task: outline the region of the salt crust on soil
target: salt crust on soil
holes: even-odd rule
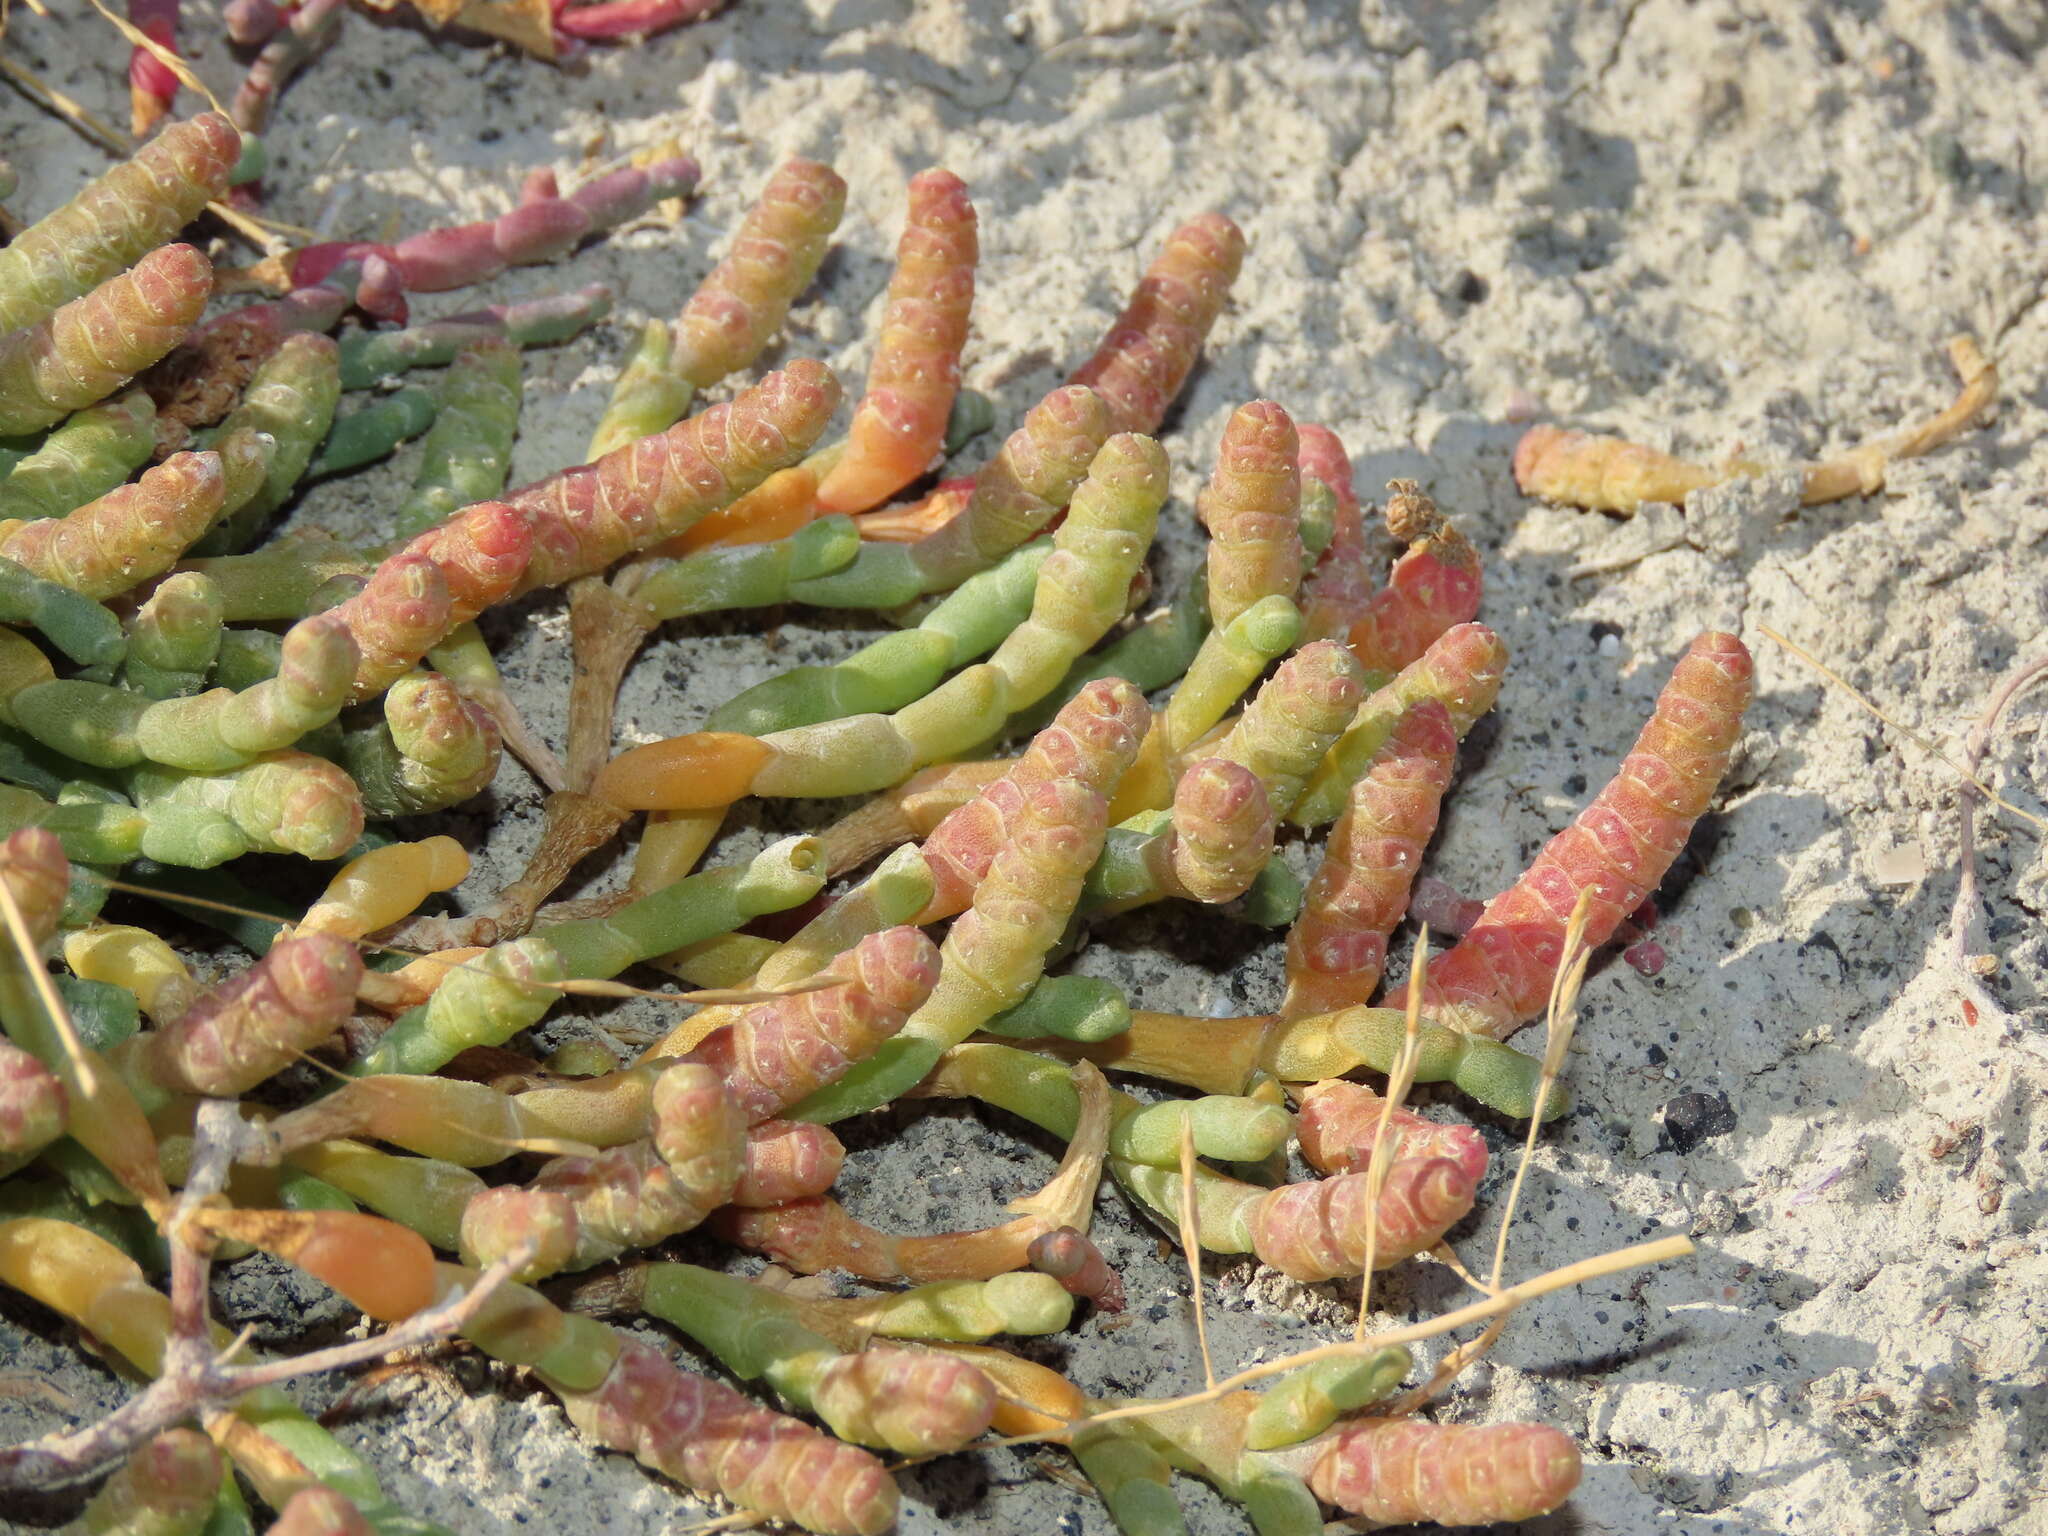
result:
[[[1510,1268],[1521,1275],[1660,1232],[1691,1232],[1696,1258],[1534,1305],[1443,1406],[1453,1419],[1542,1418],[1574,1432],[1589,1457],[1582,1491],[1544,1532],[2040,1532],[2048,1430],[2044,1122],[2048,858],[2019,821],[1984,815],[1971,949],[2000,957],[1974,1025],[1945,958],[1959,807],[1953,775],[1757,633],[1767,623],[1829,657],[1903,722],[1955,751],[1998,676],[2048,643],[2041,145],[2048,144],[2048,17],[2030,0],[1603,4],[932,4],[751,0],[709,24],[561,71],[351,15],[340,46],[289,90],[272,136],[272,213],[338,233],[377,235],[502,211],[523,171],[680,137],[707,175],[681,227],[627,234],[559,269],[511,273],[492,299],[603,278],[622,295],[615,323],[530,361],[518,479],[576,459],[634,323],[677,308],[774,162],[795,153],[831,160],[853,188],[837,254],[792,321],[786,354],[823,354],[853,382],[865,369],[908,174],[942,162],[973,185],[985,247],[967,375],[1012,418],[1090,349],[1167,228],[1203,207],[1228,210],[1251,238],[1244,279],[1165,441],[1175,460],[1174,579],[1190,565],[1189,504],[1230,408],[1258,394],[1341,431],[1370,496],[1392,475],[1419,477],[1487,553],[1486,618],[1517,653],[1495,719],[1470,749],[1429,869],[1472,895],[1496,890],[1608,773],[1686,640],[1706,626],[1739,628],[1758,652],[1759,694],[1733,781],[1669,890],[1668,965],[1654,981],[1612,964],[1588,985],[1572,1076],[1582,1106],[1541,1148]],[[702,1518],[702,1505],[576,1442],[546,1396],[516,1385],[466,1396],[434,1378],[384,1390],[348,1430],[407,1506],[463,1532],[669,1530]],[[1780,481],[1733,487],[1632,526],[1523,501],[1507,474],[1517,406],[1713,460],[1735,448],[1785,463],[1851,444],[1948,398],[1941,343],[1961,329],[1985,341],[2006,380],[1993,427],[1895,475],[1884,495],[1792,516]],[[1044,1144],[961,1111],[863,1131],[845,1190],[862,1216],[908,1229],[978,1224],[1052,1165]],[[627,681],[620,723],[628,739],[685,729],[732,689],[860,638],[793,611],[664,635]],[[1042,1346],[1092,1389],[1164,1394],[1193,1379],[1186,1276],[1106,1193],[1096,1229],[1126,1272],[1133,1310]],[[1273,947],[1178,911],[1121,926],[1084,957],[1151,1007],[1227,1013],[1270,1008],[1279,990]],[[1055,1456],[1004,1453],[945,1461],[906,1477],[905,1531],[1107,1531],[1106,1517]],[[1206,1289],[1218,1355],[1241,1363],[1343,1327],[1349,1302],[1244,1265],[1214,1265]],[[16,15],[9,48],[106,117],[122,116],[121,50],[67,0],[61,22]],[[24,177],[16,208],[51,207],[102,160],[13,95],[0,102],[0,147]],[[568,659],[559,603],[545,600],[493,628],[535,722],[558,734]],[[517,867],[539,827],[535,786],[508,766],[486,820],[453,818],[483,854],[463,898],[482,901]],[[124,1390],[10,1302],[0,1369],[40,1373],[85,1413]],[[2039,691],[2017,706],[1986,771],[2038,812],[2048,759]],[[296,517],[345,530],[390,501],[411,463],[314,490]],[[1659,1110],[1684,1092],[1727,1095],[1734,1128],[1678,1152]],[[1381,1288],[1388,1319],[1430,1314],[1459,1299],[1445,1271],[1410,1266]],[[249,1274],[235,1296],[284,1333],[305,1297]],[[0,1395],[0,1441],[51,1422],[44,1392]],[[1457,1245],[1489,1253],[1501,1194],[1496,1180]],[[1191,1489],[1196,1531],[1242,1530],[1240,1513]],[[210,15],[201,69],[231,81]],[[734,838],[741,850],[792,817],[779,809]]]

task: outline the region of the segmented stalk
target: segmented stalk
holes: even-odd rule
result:
[[[753,1006],[737,1022],[702,1039],[695,1054],[719,1072],[749,1124],[758,1124],[840,1076],[896,1032],[929,995],[939,971],[938,949],[916,928],[906,925],[868,936],[813,977],[842,980],[842,985],[798,993]]]
[[[995,858],[1011,837],[1013,823],[1022,816],[1026,799],[1036,786],[1058,778],[1072,778],[1109,797],[1133,758],[1150,714],[1141,694],[1120,679],[1102,679],[1083,688],[1033,740],[1023,755],[998,779],[938,823],[924,840],[923,852],[933,878],[933,896],[916,921],[929,924],[964,910]]]
[[[1390,534],[1409,547],[1395,563],[1386,586],[1372,595],[1349,631],[1349,644],[1368,674],[1384,679],[1418,659],[1439,636],[1476,616],[1483,591],[1478,553],[1411,480],[1390,481],[1385,517]]]
[[[1326,1502],[1377,1523],[1392,1525],[1434,1521],[1445,1525],[1468,1526],[1531,1519],[1552,1511],[1568,1497],[1580,1479],[1580,1452],[1567,1434],[1545,1425],[1521,1424],[1470,1426],[1369,1418],[1349,1423],[1320,1454],[1309,1474],[1312,1490]]]
[[[802,584],[791,594],[798,600],[824,607],[883,608],[901,606],[925,594],[953,588],[1038,534],[1074,496],[1111,434],[1112,415],[1099,397],[1083,387],[1068,386],[1052,391],[1027,414],[1023,423],[975,478],[973,491],[962,511],[933,532],[909,543],[867,542],[847,569]]]
[[[165,572],[210,526],[222,508],[226,485],[220,455],[213,453],[180,453],[149,470],[138,481],[117,488],[63,516],[16,526],[0,540],[0,554],[39,576],[101,601],[119,595]]]
[[[1711,632],[1697,638],[1677,664],[1649,720],[1614,777],[1567,829],[1551,841],[1519,880],[1497,898],[1452,950],[1430,966],[1423,1007],[1433,1016],[1460,1029],[1501,1039],[1544,1010],[1563,951],[1565,928],[1582,891],[1593,891],[1583,942],[1602,945],[1658,885],[1710,801],[1727,767],[1752,692],[1753,662],[1739,637]]]
[[[280,941],[259,961],[234,978],[205,993],[170,1022],[134,1038],[115,1052],[120,1065],[131,1077],[163,1091],[230,1098],[241,1095],[326,1040],[349,1017],[363,969],[354,945],[326,934]]]
[[[823,258],[844,207],[846,184],[828,166],[797,158],[778,169],[735,234],[730,250],[690,298],[677,322],[673,369],[699,390],[751,364],[785,320],[790,304],[809,282]]]
[[[261,478],[243,481],[223,505],[220,522],[194,550],[205,556],[238,554],[252,542],[268,520],[286,502],[332,424],[341,389],[336,344],[323,334],[300,333],[288,336],[256,372],[240,404],[223,423],[217,440],[225,457],[228,442],[262,432],[272,440]]]
[[[1331,540],[1303,583],[1301,602],[1304,619],[1304,638],[1310,641],[1347,636],[1364,612],[1373,591],[1359,501],[1354,488],[1352,466],[1342,442],[1330,428],[1317,424],[1297,425],[1299,467],[1305,492],[1312,483],[1326,487],[1332,495],[1333,523]]]
[[[535,536],[534,554],[521,590],[557,584],[602,570],[623,555],[679,535],[709,511],[753,487],[773,471],[800,458],[822,432],[839,400],[839,384],[821,364],[800,359],[725,403],[695,415],[659,436],[643,438],[592,464],[564,472],[511,493],[507,500],[531,520]]]
[[[1212,211],[1176,228],[1095,354],[1074,375],[1071,382],[1092,387],[1107,401],[1118,431],[1154,432],[1181,388],[1241,266],[1245,245],[1243,235],[1227,217]]]
[[[1296,1128],[1301,1154],[1309,1164],[1324,1174],[1363,1173],[1369,1169],[1386,1102],[1365,1085],[1340,1078],[1310,1085],[1302,1094]],[[1489,1159],[1484,1139],[1476,1126],[1433,1122],[1407,1109],[1397,1108],[1391,1114],[1386,1143],[1388,1157],[1449,1158],[1464,1167],[1475,1183],[1483,1177]]]
[[[154,435],[155,409],[148,394],[137,389],[116,399],[85,408],[54,429],[39,445],[0,479],[0,519],[58,518],[112,491],[148,460]]]
[[[395,530],[401,537],[419,534],[443,523],[462,508],[497,497],[505,486],[521,400],[521,367],[517,347],[506,339],[492,338],[478,341],[459,352],[442,383],[438,413],[422,444],[422,461],[411,491],[396,515]]]
[[[72,200],[15,237],[0,253],[0,333],[35,326],[63,305],[138,262],[175,235],[226,188],[228,174],[240,154],[240,136],[228,119],[216,112],[170,126],[127,160],[91,183]]]
[[[0,334],[0,436],[36,432],[106,397],[169,352],[196,321],[212,289],[212,267],[204,256],[189,245],[172,245],[152,251],[127,272],[112,277],[25,329]]]
[[[924,170],[910,182],[908,215],[865,393],[855,410],[846,450],[818,487],[818,506],[827,513],[853,513],[876,506],[923,473],[942,452],[952,402],[959,384],[959,357],[966,340],[978,250],[975,214],[964,183],[947,171]]]
[[[1198,514],[1211,535],[1208,556],[1208,597],[1213,623],[1222,627],[1261,598],[1275,595],[1292,599],[1301,584],[1304,559],[1299,527],[1300,487],[1297,434],[1288,413],[1271,401],[1258,401],[1238,408],[1226,424],[1211,479],[1197,503]]]
[[[1405,912],[1423,850],[1432,834],[1456,756],[1457,737],[1448,712],[1432,697],[1409,709],[1352,791],[1349,806],[1330,831],[1321,863],[1305,894],[1302,911],[1287,936],[1287,991],[1279,1012],[1283,1022],[1371,1001],[1382,973],[1390,934]]]

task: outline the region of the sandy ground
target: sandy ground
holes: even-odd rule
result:
[[[362,18],[286,98],[272,137],[276,215],[365,236],[502,211],[527,167],[562,168],[676,135],[705,165],[704,190],[679,228],[630,232],[559,270],[512,273],[492,298],[603,278],[620,289],[618,322],[530,361],[520,479],[577,458],[634,322],[678,306],[773,163],[798,152],[831,160],[853,187],[837,253],[793,319],[785,351],[864,370],[909,173],[943,162],[975,188],[985,253],[967,374],[1011,419],[1090,349],[1167,228],[1203,207],[1227,210],[1252,242],[1242,282],[1165,440],[1176,464],[1170,567],[1188,568],[1192,496],[1232,406],[1263,394],[1343,434],[1368,497],[1395,474],[1420,478],[1487,554],[1486,618],[1517,653],[1495,719],[1470,744],[1429,872],[1474,895],[1497,890],[1607,775],[1684,644],[1704,627],[1738,628],[1757,650],[1760,689],[1732,781],[1666,890],[1668,966],[1653,980],[1613,963],[1588,983],[1571,1077],[1582,1107],[1542,1142],[1509,1265],[1520,1276],[1653,1234],[1691,1233],[1694,1258],[1533,1305],[1443,1405],[1446,1418],[1556,1422],[1586,1447],[1584,1486],[1545,1533],[2048,1531],[2044,1203],[2048,858],[2019,817],[1983,813],[1967,951],[1996,958],[1974,1003],[1952,960],[1958,782],[1916,739],[1956,752],[1999,677],[2048,645],[2048,521],[2041,147],[2048,142],[2048,16],[2030,0],[1595,4],[907,3],[749,0],[709,24],[561,71]],[[681,1529],[703,1506],[577,1443],[545,1396],[458,1361],[452,1374],[383,1389],[347,1428],[407,1506],[466,1533]],[[1988,429],[1896,474],[1883,494],[1799,514],[1784,477],[1751,482],[1628,524],[1524,501],[1507,472],[1519,416],[1533,412],[1695,455],[1790,463],[1850,445],[1947,401],[1944,340],[1966,330],[1997,355],[2005,395]],[[959,1113],[907,1117],[858,1135],[845,1193],[861,1216],[909,1231],[978,1224],[1047,1172],[1050,1149],[1010,1124]],[[1126,1271],[1134,1306],[1043,1347],[1091,1389],[1167,1393],[1196,1380],[1187,1277],[1107,1192],[1096,1230]],[[865,638],[792,611],[668,633],[628,679],[620,724],[628,738],[685,729],[734,687]],[[1084,959],[1153,1008],[1249,1013],[1278,1001],[1277,955],[1219,921],[1176,911],[1112,927]],[[906,1477],[905,1531],[1106,1531],[1108,1520],[1058,1456],[1003,1452],[942,1462]],[[1239,1363],[1342,1329],[1356,1294],[1217,1263],[1203,1286],[1218,1356]],[[44,1373],[57,1393],[0,1394],[0,1441],[120,1393],[43,1315],[8,1309],[0,1371]],[[7,46],[108,117],[124,112],[115,45],[67,0],[68,21],[18,19]],[[7,95],[0,144],[25,178],[16,208],[46,208],[101,162],[89,145]],[[494,628],[535,721],[559,733],[568,660],[560,606],[540,601]],[[464,898],[481,902],[516,867],[539,827],[535,786],[508,767],[485,814],[455,819],[483,856]],[[2048,758],[2039,691],[2020,700],[1986,757],[1985,776],[2038,815]],[[352,1320],[250,1269],[229,1302],[285,1334]],[[298,515],[342,527],[375,517],[411,466],[315,489]],[[1444,1270],[1408,1266],[1378,1292],[1386,1318],[1427,1316],[1460,1299]],[[1821,653],[1900,722],[1890,729],[1760,634],[1766,624]],[[1495,1182],[1455,1242],[1475,1260],[1491,1251],[1503,1190]],[[1239,1512],[1190,1487],[1197,1531],[1242,1530]],[[201,69],[234,78],[209,16]],[[1688,1119],[1683,1095],[1724,1096],[1729,1114]]]

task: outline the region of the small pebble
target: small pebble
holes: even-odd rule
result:
[[[1626,949],[1623,954],[1623,960],[1644,977],[1654,977],[1660,973],[1666,962],[1667,956],[1662,944],[1654,940],[1645,940]]]
[[[1416,882],[1409,910],[1411,919],[1428,924],[1433,934],[1453,938],[1460,937],[1475,924],[1484,913],[1485,903],[1475,900],[1468,900],[1449,884],[1434,877],[1424,876]]]
[[[1726,1095],[1690,1092],[1676,1096],[1664,1104],[1657,1114],[1665,1135],[1677,1152],[1687,1153],[1707,1139],[1725,1134],[1735,1128],[1736,1116]]]
[[[1927,871],[1927,860],[1924,846],[1918,838],[1899,843],[1892,843],[1873,850],[1869,860],[1871,878],[1880,888],[1895,888],[1915,885],[1925,878]]]

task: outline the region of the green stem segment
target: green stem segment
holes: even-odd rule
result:
[[[988,661],[958,672],[935,690],[892,714],[871,713],[770,734],[763,739],[775,752],[753,778],[750,791],[758,795],[812,797],[870,792],[899,782],[923,766],[967,753],[998,730],[1010,713],[1036,703],[1062,679],[1070,665],[1122,617],[1129,587],[1151,541],[1166,488],[1166,462],[1156,442],[1126,434],[1112,439],[1098,452],[1054,539],[1055,548],[1037,572],[1031,614],[1005,637]]]
[[[271,516],[285,504],[333,423],[341,391],[335,342],[322,334],[300,333],[289,336],[254,375],[237,409],[223,422],[215,439],[226,459],[228,441],[264,433],[272,440],[261,480],[236,478],[212,530],[192,548],[196,556],[236,555],[253,542]]]
[[[604,414],[585,454],[590,462],[643,437],[666,431],[688,413],[696,388],[671,367],[673,333],[669,323],[651,319],[644,324],[638,344],[620,372]]]
[[[0,557],[0,623],[35,628],[71,660],[85,667],[113,666],[121,660],[128,644],[119,620],[108,608],[65,586],[37,577],[15,562]]]
[[[1130,1028],[1131,1011],[1121,988],[1106,980],[1090,976],[1072,975],[1043,978],[1023,1001],[987,1020],[981,1027],[984,1033],[1025,1040],[1057,1038],[1089,1043],[1110,1039]]]
[[[765,607],[786,601],[795,583],[837,569],[853,559],[862,542],[850,517],[835,516],[818,519],[783,538],[763,543],[708,548],[683,557],[645,561],[633,567],[634,581],[621,592],[648,609],[658,621],[741,608]]]
[[[1105,677],[1122,677],[1147,694],[1164,687],[1187,672],[1209,631],[1206,591],[1200,583],[1191,583],[1172,604],[1159,610],[1099,650],[1077,661],[1057,688],[1036,706],[1011,717],[1004,734],[1034,733],[1050,721],[1059,709],[1089,683]]]
[[[403,443],[427,431],[436,418],[439,403],[432,391],[406,386],[337,419],[305,473],[308,479],[341,473],[387,457]]]
[[[704,729],[762,735],[867,713],[885,713],[900,709],[929,693],[951,670],[992,650],[1029,615],[1039,571],[1052,551],[1051,540],[1038,540],[1010,554],[992,570],[972,576],[912,628],[887,635],[834,665],[795,667],[728,700],[708,715]]]
[[[339,356],[341,385],[348,390],[367,388],[385,377],[412,369],[450,364],[465,349],[499,338],[519,347],[551,344],[570,339],[609,313],[613,299],[609,288],[595,283],[570,294],[550,296],[488,308],[395,331],[355,333],[344,340]]]
[[[521,365],[517,345],[503,338],[477,342],[457,355],[443,382],[437,414],[424,440],[421,465],[410,494],[396,516],[395,533],[406,539],[440,525],[463,507],[497,498],[506,486],[521,402]]]
[[[677,1262],[646,1265],[643,1274],[642,1308],[648,1313],[682,1330],[710,1350],[734,1374],[746,1380],[764,1379],[794,1405],[810,1411],[814,1384],[821,1368],[840,1353],[828,1339],[804,1326],[794,1305],[778,1294],[736,1277]]]
[[[428,1002],[406,1013],[350,1071],[357,1077],[389,1072],[432,1072],[470,1046],[499,1044],[539,1020],[558,997],[561,980],[606,980],[631,966],[737,927],[756,917],[802,904],[823,886],[826,862],[815,837],[794,837],[771,846],[749,864],[690,876],[605,916],[544,927],[523,940],[499,946],[446,979]]]
[[[1296,605],[1286,596],[1270,595],[1255,602],[1221,628],[1210,631],[1166,707],[1161,723],[1169,755],[1179,755],[1216,725],[1275,660],[1291,650],[1300,636],[1303,621]]]
[[[764,1379],[792,1404],[817,1414],[841,1440],[914,1455],[960,1448],[987,1427],[994,1400],[989,1381],[964,1360],[940,1353],[882,1349],[849,1352],[805,1324],[798,1304],[741,1279],[685,1265],[662,1264],[644,1271],[645,1309],[693,1335],[741,1378]]]
[[[125,482],[149,458],[153,443],[155,410],[148,393],[138,390],[80,411],[54,429],[0,481],[0,518],[30,519],[60,517],[96,499]]]

